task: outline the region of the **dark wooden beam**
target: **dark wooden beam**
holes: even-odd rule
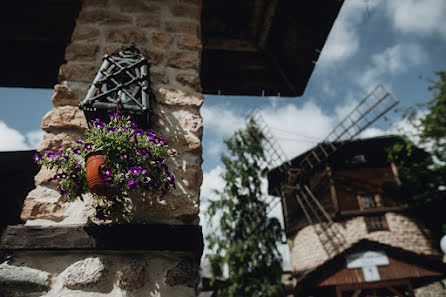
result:
[[[273,0],[268,3],[264,16],[264,20],[258,41],[258,47],[262,49],[265,49],[269,34],[270,33],[276,11],[278,0]]]
[[[400,211],[404,211],[408,209],[410,207],[407,205],[403,205],[403,206],[383,207],[372,208],[368,208],[361,210],[350,210],[342,211],[341,210],[340,215],[345,216],[368,215],[366,214],[377,214],[387,212]]]
[[[255,45],[251,42],[247,40],[235,38],[210,38],[204,46],[204,50],[216,50],[220,51],[239,52],[259,52]]]
[[[74,226],[28,226],[22,225],[8,226],[3,234],[0,245],[1,249],[12,251],[23,250],[33,251],[44,250],[139,250],[193,252],[197,257],[201,257],[204,245],[201,226],[193,225],[142,224],[112,224],[110,225],[94,225],[88,226],[84,225]]]

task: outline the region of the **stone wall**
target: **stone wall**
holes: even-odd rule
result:
[[[0,296],[30,296],[63,297],[80,296],[84,297],[113,296],[194,296],[198,270],[198,264],[186,256],[154,254],[150,255],[138,253],[117,254],[103,253],[93,253],[88,255],[74,252],[67,254],[62,254],[54,253],[17,253],[11,261],[0,264]]]
[[[446,289],[444,281],[437,281],[422,287],[418,288],[414,290],[415,297],[446,297]]]
[[[55,107],[45,115],[42,121],[42,129],[47,132],[38,150],[50,150],[62,144],[68,144],[81,137],[87,126],[84,116],[77,106],[84,97],[92,81],[102,62],[103,55],[112,53],[133,44],[138,48],[151,64],[150,75],[157,102],[154,107],[154,129],[158,135],[166,139],[172,149],[172,156],[167,164],[172,168],[176,181],[176,190],[167,195],[162,202],[155,200],[144,206],[145,219],[149,221],[176,223],[198,223],[199,201],[199,194],[202,177],[201,165],[202,161],[201,153],[202,119],[199,112],[203,99],[201,92],[199,73],[201,58],[200,24],[201,0],[84,0],[80,11],[70,43],[66,49],[65,58],[67,63],[60,67],[59,84],[54,87],[55,93],[51,100]],[[93,213],[87,196],[85,204],[79,201],[65,201],[47,181],[52,173],[43,168],[35,178],[36,189],[29,193],[25,201],[21,218],[29,225],[86,223]]]
[[[350,246],[354,243],[364,238],[397,247],[403,248],[417,253],[428,254],[432,254],[432,249],[430,244],[423,234],[421,230],[413,220],[401,214],[393,213],[386,213],[386,218],[389,227],[389,231],[377,231],[368,233],[364,217],[361,216],[353,218],[342,223],[335,223],[333,228],[338,232],[346,239],[347,243],[346,247]],[[297,272],[313,268],[325,262],[329,258],[315,231],[313,226],[307,226],[288,239],[288,244],[290,251],[292,269]]]
[[[82,136],[87,124],[84,116],[77,106],[84,97],[102,62],[103,55],[115,52],[134,44],[151,63],[150,74],[153,89],[156,97],[153,128],[158,135],[166,139],[172,149],[168,165],[175,178],[176,188],[160,201],[153,199],[142,206],[143,219],[146,223],[179,224],[199,225],[199,198],[202,175],[201,165],[202,161],[202,119],[199,110],[203,102],[199,72],[201,60],[201,0],[83,0],[81,10],[77,19],[72,37],[65,54],[66,63],[59,68],[59,84],[55,86],[52,101],[55,107],[46,114],[42,121],[42,128],[46,133],[38,150],[50,150],[62,145],[68,145]],[[0,265],[0,296],[195,296],[196,268],[199,264],[198,254],[163,251],[121,251],[109,252],[68,250],[64,252],[45,251],[33,252],[13,252],[10,259]],[[75,224],[86,224],[90,222],[94,212],[88,195],[84,196],[85,203],[79,200],[67,201],[60,196],[53,185],[47,181],[53,174],[46,169],[42,169],[35,177],[36,188],[27,195],[21,215],[22,219],[29,228],[36,225],[57,227]]]

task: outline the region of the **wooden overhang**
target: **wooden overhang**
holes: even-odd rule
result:
[[[203,56],[201,72],[201,80],[204,92],[208,94],[245,95],[301,96],[304,91],[320,53],[343,2],[338,0],[308,1],[282,0],[205,0],[203,4],[202,25],[203,49]]]
[[[0,214],[0,237],[3,230],[7,225],[17,224],[20,223],[20,215],[24,200],[28,192],[34,188],[34,176],[39,172],[39,166],[33,162],[33,155],[37,152],[33,150],[29,151],[0,152],[0,197],[1,201]]]
[[[403,284],[409,282],[415,288],[422,286],[445,277],[446,265],[442,260],[442,255],[426,255],[417,253],[400,248],[365,239],[362,239],[346,250],[313,269],[300,274],[293,275],[297,281],[296,289],[307,291],[315,288],[332,287],[338,286],[342,288],[361,288],[386,286],[390,284]],[[389,259],[389,265],[377,266],[380,277],[380,281],[374,282],[365,282],[361,268],[346,268],[346,256],[351,254],[370,250],[373,251],[384,251]]]
[[[202,23],[203,55],[201,71],[201,79],[204,93],[209,94],[242,95],[267,95],[298,96],[302,95],[327,37],[342,5],[342,0],[305,1],[283,0],[203,0]],[[57,82],[58,68],[65,62],[64,53],[74,28],[75,20],[81,7],[81,0],[19,0],[2,2],[1,33],[1,42],[0,53],[2,68],[0,75],[0,87],[27,87],[52,88]]]
[[[0,73],[0,87],[52,88],[56,84],[59,67],[65,63],[64,57],[65,49],[69,42],[74,28],[75,20],[80,9],[81,4],[79,0],[16,0],[14,1],[2,1],[1,8],[0,26],[1,30],[0,37],[0,56],[2,69]]]
[[[331,155],[325,163],[304,177],[325,209],[332,218],[340,215],[345,217],[349,216],[378,214],[390,211],[404,211],[408,209],[406,204],[384,203],[383,207],[375,208],[368,210],[355,210],[351,208],[344,209],[340,200],[345,198],[340,191],[344,183],[359,184],[362,189],[373,187],[377,190],[381,188],[381,182],[380,175],[384,176],[386,174],[392,176],[390,165],[387,159],[387,148],[403,140],[398,136],[392,135],[346,141],[337,152]],[[291,195],[286,197],[281,202],[286,204],[282,209],[287,209],[287,213],[284,213],[285,230],[288,235],[293,233],[309,224],[302,211],[298,205],[295,197]],[[294,158],[291,161],[273,169],[268,172],[268,188],[269,194],[277,196],[283,183],[286,179],[285,174],[289,168],[299,168],[300,162],[312,151],[310,150]],[[367,163],[357,165],[351,164],[346,164],[346,160],[350,160],[356,155],[367,155]],[[415,151],[413,161],[426,157],[426,152],[420,149]],[[330,170],[330,174],[326,173],[325,166],[329,165]],[[345,180],[341,181],[340,176]]]

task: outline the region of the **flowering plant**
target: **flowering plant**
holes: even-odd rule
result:
[[[61,195],[71,199],[76,198],[83,200],[82,194],[89,192],[86,177],[85,157],[94,152],[100,152],[105,156],[103,165],[99,168],[106,184],[113,188],[120,188],[119,194],[107,197],[91,193],[96,201],[96,216],[101,219],[112,218],[121,215],[125,212],[125,198],[131,191],[147,191],[162,197],[170,188],[175,186],[174,179],[165,163],[168,152],[168,146],[165,140],[156,136],[153,130],[142,131],[127,117],[116,114],[110,114],[110,122],[106,124],[98,120],[93,120],[86,131],[86,140],[77,140],[72,147],[65,148],[61,146],[52,151],[44,151],[43,155],[38,154],[34,156],[35,162],[51,169],[56,169],[57,173],[49,180],[57,184],[57,189]]]

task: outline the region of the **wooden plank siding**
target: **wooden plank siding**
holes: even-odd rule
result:
[[[427,277],[439,277],[443,275],[440,272],[421,267],[413,264],[411,264],[395,259],[389,257],[389,265],[383,266],[378,266],[378,270],[382,281],[416,278]],[[352,269],[346,268],[341,269],[319,283],[318,286],[347,285],[364,283],[363,273],[361,268]]]
[[[340,170],[333,170],[334,185],[338,199],[339,207],[340,211],[360,210],[360,206],[358,202],[358,195],[373,194],[379,194],[381,197],[382,206],[385,207],[397,206],[398,204],[394,197],[390,197],[385,194],[382,188],[382,182],[387,179],[393,179],[393,174],[390,166],[383,168],[355,168]]]

